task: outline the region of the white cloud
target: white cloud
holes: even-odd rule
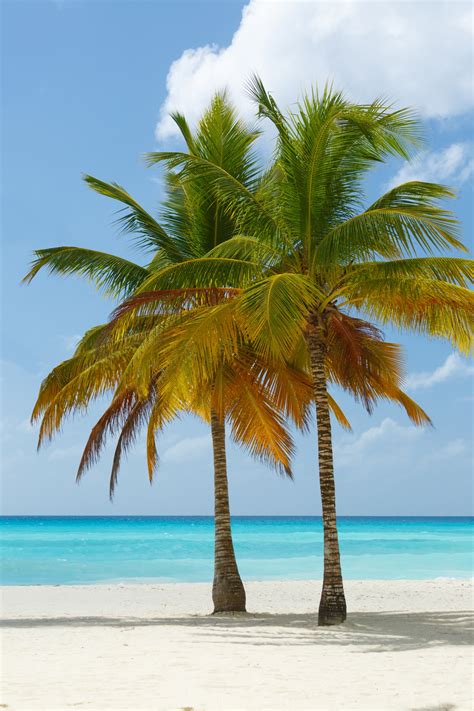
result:
[[[3,416],[0,422],[0,439],[1,445],[11,441],[21,440],[27,442],[27,446],[31,446],[30,441],[31,436],[37,436],[38,427],[32,424],[28,418],[19,421],[14,417]]]
[[[437,152],[433,151],[422,152],[412,161],[403,165],[388,186],[393,187],[401,183],[416,180],[445,183],[453,185],[460,185],[468,180],[474,172],[474,157],[472,145],[468,143],[455,143]]]
[[[60,448],[56,447],[49,453],[48,458],[49,461],[55,461],[68,459],[72,457],[78,457],[82,454],[84,447],[77,445],[73,445],[65,448]]]
[[[423,116],[444,117],[462,113],[470,109],[473,103],[472,76],[472,8],[469,2],[364,2],[355,0],[324,2],[302,2],[295,0],[251,0],[243,11],[241,22],[228,47],[209,45],[188,49],[171,65],[167,78],[167,94],[156,130],[157,138],[162,139],[177,133],[168,112],[175,110],[183,111],[191,122],[195,121],[215,91],[227,86],[242,113],[248,117],[254,115],[254,108],[245,96],[244,84],[253,73],[258,72],[268,88],[284,106],[294,102],[299,94],[313,84],[323,85],[328,80],[357,100],[370,100],[382,94],[402,105],[414,106]]]
[[[31,423],[31,421],[29,418],[25,418],[25,419],[18,423],[17,428],[18,431],[23,432],[27,434],[37,433],[38,427]]]
[[[335,462],[336,468],[348,469],[354,472],[367,472],[375,470],[383,472],[388,472],[399,467],[407,471],[419,471],[443,460],[452,460],[470,453],[470,448],[463,438],[459,438],[444,443],[437,441],[438,435],[426,428],[400,425],[391,418],[385,418],[380,424],[370,428],[358,436],[348,436],[335,444]]]
[[[382,453],[385,457],[387,444],[392,448],[406,447],[407,442],[413,442],[423,436],[425,430],[412,426],[402,426],[390,418],[386,418],[378,425],[370,428],[358,436],[350,436],[335,445],[335,458],[337,466],[355,466],[356,462],[365,461],[367,457],[374,457]]]
[[[457,377],[471,377],[474,373],[474,366],[470,365],[457,353],[453,353],[448,356],[443,364],[431,372],[423,372],[410,374],[406,381],[406,387],[412,390],[429,388],[437,384],[444,382],[449,379]]]
[[[163,462],[178,463],[189,461],[200,457],[211,452],[212,446],[211,438],[208,434],[204,436],[184,438],[164,451],[162,458]]]
[[[440,447],[436,450],[427,454],[424,461],[431,462],[438,462],[441,460],[449,460],[463,455],[469,452],[468,444],[461,438],[457,438]]]

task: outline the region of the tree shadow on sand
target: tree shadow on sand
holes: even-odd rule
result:
[[[5,619],[0,622],[0,628],[23,629],[45,627],[81,627],[94,626],[130,629],[149,626],[170,626],[188,628],[202,641],[222,638],[231,643],[269,646],[294,645],[350,645],[360,647],[360,651],[401,651],[441,646],[466,646],[473,643],[474,617],[472,611],[441,612],[436,611],[407,613],[397,612],[354,612],[345,624],[337,627],[318,627],[316,615],[312,613],[300,614],[272,614],[268,613],[212,616],[187,616],[146,618],[86,616],[80,617],[50,617]]]

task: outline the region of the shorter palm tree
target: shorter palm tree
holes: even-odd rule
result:
[[[171,265],[200,256],[233,234],[233,222],[221,209],[216,197],[204,182],[182,183],[170,171],[165,175],[167,195],[162,211],[162,221],[158,222],[119,185],[106,183],[86,175],[86,181],[94,190],[124,205],[124,213],[119,221],[124,231],[132,234],[140,246],[154,253],[150,263],[144,267],[110,254],[73,247],[62,247],[37,251],[35,261],[25,280],[29,281],[43,268],[62,274],[77,274],[88,277],[107,293],[116,296],[125,296],[131,293],[147,278],[157,271],[165,270]],[[193,136],[183,116],[177,114],[173,116],[190,151],[194,154],[215,162],[250,188],[254,179],[254,160],[251,150],[258,133],[240,122],[224,94],[216,94]],[[216,468],[216,488],[219,492],[219,507],[216,500],[216,548],[221,548],[221,542],[226,541],[228,556],[234,562],[226,567],[232,578],[232,588],[241,590],[237,609],[245,609],[245,596],[235,560],[230,532],[229,508],[225,462],[225,415],[218,417],[211,405],[209,416]],[[147,384],[148,392],[136,402],[136,393],[131,386],[111,406],[110,417],[117,423],[117,413],[127,418],[118,442],[111,479],[111,492],[115,483],[120,451],[134,436],[136,423],[147,417],[151,408],[151,422],[153,411],[150,395],[150,385],[157,376],[154,372]],[[225,574],[216,567],[221,591],[218,606],[230,609],[236,602],[236,595],[232,593],[227,601],[223,592]],[[85,394],[79,389],[74,395],[84,408],[88,397],[88,384]],[[99,369],[109,367],[112,361],[104,362],[101,352]],[[119,341],[113,356],[123,352],[123,342]],[[42,429],[50,427],[50,420],[46,416]],[[134,340],[138,337],[135,324],[131,330]],[[167,304],[171,294],[167,293],[162,295]],[[173,287],[170,292],[180,298]],[[282,466],[289,467],[287,457]],[[90,371],[88,366],[85,374],[87,378]],[[185,293],[184,301],[190,300]],[[98,370],[92,365],[93,373]],[[47,387],[43,395],[49,392]]]
[[[129,378],[124,386],[125,374],[148,333],[149,322],[142,334],[134,322],[130,333],[120,337],[119,343],[107,337],[113,333],[108,325],[97,327],[88,332],[79,344],[73,357],[56,367],[43,382],[33,413],[33,421],[41,420],[39,446],[58,431],[67,415],[87,409],[92,400],[109,392],[113,393],[112,401],[91,431],[79,467],[77,479],[98,459],[110,434],[118,434],[110,479],[110,496],[113,497],[122,456],[134,442],[143,426],[147,428],[147,456],[150,482],[158,460],[154,434],[184,411],[198,415],[211,425],[214,461],[215,527],[215,569],[213,596],[215,612],[245,611],[245,592],[238,570],[231,533],[225,442],[225,419],[229,421],[234,440],[245,446],[253,456],[270,463],[291,476],[290,461],[293,443],[285,425],[285,417],[291,414],[299,426],[304,427],[312,392],[306,378],[295,370],[272,372],[247,349],[222,366],[210,381],[197,383],[185,370],[167,391],[160,388],[160,371],[155,370],[146,388],[133,386]],[[167,333],[163,331],[162,341],[167,343]]]

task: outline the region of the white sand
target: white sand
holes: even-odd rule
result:
[[[210,617],[210,586],[200,584],[3,587],[2,672],[1,704],[8,709],[154,709],[192,708],[198,711],[238,709],[267,710],[338,709],[372,709],[455,710],[472,708],[472,586],[470,581],[443,580],[435,581],[347,581],[346,588],[350,616],[345,626],[318,629],[315,616],[320,582],[260,582],[247,584],[249,616]]]

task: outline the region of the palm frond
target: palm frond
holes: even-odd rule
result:
[[[162,162],[166,163],[169,170],[174,171],[179,170],[179,179],[184,182],[191,181],[206,182],[209,191],[218,196],[220,203],[228,216],[237,223],[237,229],[242,228],[245,232],[245,225],[250,224],[261,234],[274,234],[278,229],[273,216],[265,209],[265,205],[260,202],[253,191],[222,167],[202,158],[185,153],[175,152],[156,152],[146,154],[145,159],[149,166]]]
[[[132,235],[140,247],[155,252],[162,249],[171,260],[179,261],[182,257],[179,246],[155,219],[121,186],[116,183],[108,183],[86,174],[83,180],[96,192],[124,204],[123,213],[116,221],[123,233]]]
[[[449,189],[435,184],[418,182],[410,182],[397,187],[387,193],[374,203],[365,211],[337,225],[324,236],[317,248],[314,266],[330,264],[336,262],[340,264],[369,259],[380,256],[392,259],[405,255],[416,256],[416,250],[420,249],[429,254],[436,250],[451,248],[466,250],[457,237],[457,221],[453,218],[452,213],[436,204],[437,200],[454,196]]]
[[[335,417],[337,421],[344,429],[348,431],[353,431],[349,421],[342,410],[338,404],[331,395],[327,392],[328,404],[330,409],[332,413]]]
[[[264,268],[261,263],[242,259],[210,257],[203,257],[172,265],[150,275],[141,284],[138,290],[140,292],[160,291],[193,288],[198,287],[205,288],[241,286],[263,275]]]
[[[253,457],[270,463],[280,471],[291,477],[291,459],[293,452],[293,445],[291,437],[285,427],[283,418],[272,402],[267,391],[250,376],[248,370],[234,367],[231,378],[227,382],[226,391],[228,403],[227,415],[231,425],[232,436],[236,441],[245,446]]]
[[[102,415],[92,429],[89,436],[83,452],[76,476],[76,481],[79,482],[86,471],[94,465],[99,459],[101,453],[106,443],[107,434],[113,435],[115,432],[123,427],[136,402],[136,395],[132,390],[128,390],[116,395],[109,406]]]
[[[432,425],[431,419],[419,404],[417,403],[404,392],[396,387],[393,392],[389,391],[388,390],[390,399],[397,401],[405,410],[408,416],[413,423],[418,426]]]
[[[346,273],[346,283],[357,284],[368,279],[387,279],[391,280],[404,279],[420,280],[425,279],[439,281],[466,287],[474,282],[474,264],[473,260],[463,258],[443,257],[427,257],[377,262],[367,262],[351,266]]]
[[[270,276],[249,286],[237,300],[237,308],[248,327],[258,351],[266,357],[273,355],[285,357],[286,354],[291,353],[294,345],[306,328],[309,315],[321,298],[321,291],[302,274],[283,273]]]
[[[474,307],[474,292],[455,284],[426,279],[400,278],[375,278],[365,279],[353,284],[345,293],[348,304],[355,306],[383,324],[390,324],[421,334],[446,339],[463,352],[469,352],[472,346]]]
[[[22,281],[29,283],[42,268],[47,268],[50,274],[68,275],[73,274],[86,277],[90,281],[107,295],[123,297],[134,291],[144,280],[149,274],[145,268],[120,257],[105,253],[77,247],[54,247],[35,251],[35,257],[30,270]]]
[[[152,406],[153,394],[151,388],[149,397],[143,400],[138,400],[131,409],[124,423],[118,439],[114,454],[109,484],[109,499],[113,499],[122,457],[135,442],[140,430],[146,423]]]
[[[277,266],[279,267],[283,260],[287,265],[291,259],[291,255],[271,244],[255,238],[241,235],[236,235],[220,244],[207,253],[206,258],[210,258],[229,259],[249,262],[260,266],[259,272],[255,272],[256,275],[268,272]]]
[[[133,349],[123,349],[116,352],[105,355],[101,358],[95,358],[87,367],[79,368],[64,386],[60,388],[56,395],[50,398],[43,412],[38,441],[38,448],[47,439],[51,439],[60,428],[65,417],[73,412],[84,412],[91,401],[109,392],[116,387],[118,381],[133,354]],[[34,411],[34,417],[39,418],[41,411],[40,403],[43,393],[41,393]]]

